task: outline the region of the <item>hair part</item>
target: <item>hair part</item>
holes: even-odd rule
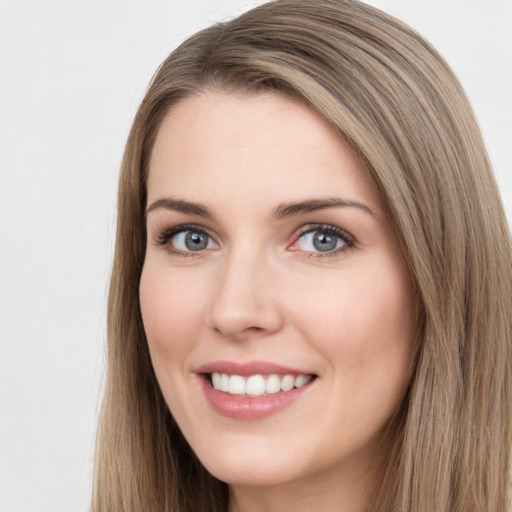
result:
[[[417,289],[420,306],[418,325],[420,331],[411,383],[393,423],[396,441],[367,510],[383,512],[501,512],[508,510],[512,439],[511,396],[512,259],[509,233],[501,201],[477,122],[462,88],[443,58],[414,31],[394,18],[355,0],[278,0],[256,8],[231,21],[205,29],[185,41],[159,68],[136,115],[125,151],[119,185],[117,239],[109,297],[108,328],[108,374],[98,437],[93,512],[149,510],[226,512],[228,487],[206,472],[185,441],[166,406],[152,368],[140,312],[138,290],[145,251],[146,180],[151,153],[158,130],[169,109],[185,97],[212,89],[230,93],[272,91],[298,99],[322,115],[344,138],[361,161],[378,190],[396,230]]]

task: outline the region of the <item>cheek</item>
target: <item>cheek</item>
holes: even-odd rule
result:
[[[144,266],[141,278],[139,292],[142,317],[149,347],[153,357],[161,355],[172,356],[177,359],[190,349],[190,340],[194,340],[194,332],[201,324],[199,320],[201,313],[200,294],[194,286],[189,285],[181,279],[179,273],[169,273],[157,271],[149,264]]]
[[[309,339],[313,340],[318,351],[322,352],[335,368],[342,366],[344,372],[350,372],[354,378],[352,382],[354,386],[374,382],[377,388],[380,380],[388,380],[390,375],[396,375],[399,381],[408,380],[411,366],[415,332],[415,304],[412,285],[407,273],[401,268],[375,264],[375,272],[368,266],[360,272],[353,268],[338,278],[317,282],[316,293],[295,292],[295,296],[309,297],[301,306],[301,328],[309,333]],[[389,272],[383,273],[381,268],[387,268]]]

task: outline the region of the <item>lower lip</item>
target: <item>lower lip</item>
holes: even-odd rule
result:
[[[253,420],[262,419],[277,413],[291,405],[302,397],[305,392],[309,389],[313,381],[299,388],[295,388],[289,391],[276,393],[258,397],[251,397],[232,395],[228,393],[214,389],[207,378],[203,375],[201,379],[206,398],[215,411],[224,416],[231,418],[243,420]]]

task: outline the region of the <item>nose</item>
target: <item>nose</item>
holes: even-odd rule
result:
[[[223,268],[218,274],[215,287],[212,295],[208,321],[211,328],[226,337],[233,339],[240,339],[252,337],[261,337],[276,333],[281,329],[284,319],[282,309],[279,304],[277,291],[276,272],[271,269],[269,263],[265,258],[254,255],[234,254],[223,263]]]

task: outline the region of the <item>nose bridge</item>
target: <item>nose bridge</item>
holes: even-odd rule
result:
[[[282,323],[282,317],[273,285],[274,272],[268,258],[249,244],[232,250],[222,262],[222,268],[219,272],[214,291],[212,295],[210,309],[210,325],[217,331],[229,337],[239,337],[250,333],[269,334],[279,329]]]

